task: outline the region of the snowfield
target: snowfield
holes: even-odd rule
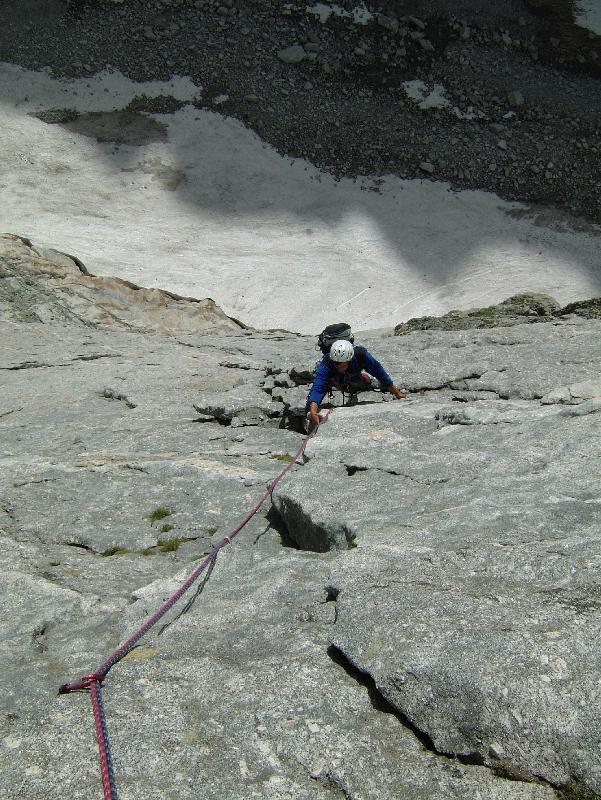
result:
[[[165,134],[140,145],[106,143],[58,124],[49,125],[29,114],[42,110],[68,108],[82,113],[121,110],[136,96],[170,96],[190,103],[203,92],[188,79],[136,84],[117,73],[103,73],[92,78],[66,81],[0,63],[0,169],[1,229],[77,255],[94,274],[110,275],[196,297],[211,297],[228,313],[257,328],[280,327],[312,334],[329,322],[345,319],[357,329],[388,327],[414,316],[444,313],[454,308],[492,304],[519,292],[533,290],[550,294],[562,303],[601,294],[600,227],[572,221],[560,211],[535,209],[480,191],[452,191],[447,184],[426,180],[403,180],[395,177],[336,180],[304,161],[281,156],[239,122],[188,104],[174,114],[153,114]]]

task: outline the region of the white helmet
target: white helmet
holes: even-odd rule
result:
[[[332,361],[341,363],[350,362],[354,354],[354,347],[348,340],[336,340],[330,349],[330,358]]]

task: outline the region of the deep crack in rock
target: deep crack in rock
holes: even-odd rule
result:
[[[447,753],[437,749],[428,733],[416,727],[406,715],[390,703],[379,690],[372,676],[367,672],[360,670],[345,654],[340,648],[331,644],[327,651],[329,657],[337,664],[352,678],[366,688],[373,707],[380,712],[391,715],[396,718],[401,725],[415,736],[426,750],[442,758],[469,766],[487,767],[498,776],[508,780],[530,784],[530,783],[553,786],[548,782],[535,775],[529,775],[512,764],[506,758],[492,759],[491,763],[487,763],[480,753],[462,754]],[[565,798],[588,797],[592,800],[598,800],[598,796],[594,793],[589,793],[585,787],[580,787],[584,795],[578,794],[574,785],[571,795],[560,787],[551,787],[559,791],[560,795]]]

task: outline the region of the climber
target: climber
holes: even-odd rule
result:
[[[355,405],[358,401],[357,393],[365,391],[369,391],[375,388],[372,378],[379,382],[382,391],[391,393],[395,399],[407,398],[407,392],[399,390],[378,360],[365,348],[360,346],[354,347],[350,341],[341,339],[334,342],[317,366],[312,386],[307,398],[305,409],[307,413],[307,426],[310,431],[324,421],[319,412],[319,407],[328,391],[335,387],[343,392],[343,404],[345,394],[350,395],[346,405]]]

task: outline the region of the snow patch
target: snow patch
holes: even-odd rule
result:
[[[332,15],[343,18],[351,18],[355,24],[366,25],[373,19],[374,15],[364,6],[360,6],[356,7],[350,12],[335,4],[316,3],[312,6],[306,6],[306,12],[318,17],[321,23],[325,24]]]
[[[436,83],[431,91],[422,80],[415,80],[403,82],[403,86],[408,97],[418,103],[420,109],[442,108],[451,106],[450,102],[444,95],[445,90],[443,86]]]
[[[445,90],[443,86],[439,84],[435,84],[431,90],[426,83],[421,80],[417,80],[407,81],[402,84],[408,97],[416,102],[421,110],[425,110],[447,108],[460,119],[467,119],[482,118],[486,116],[483,112],[476,111],[470,105],[465,113],[452,104],[445,95]]]
[[[337,180],[303,160],[283,157],[235,119],[189,105],[169,115],[159,115],[168,138],[136,146],[97,141],[59,124],[48,124],[28,115],[33,110],[67,106],[81,112],[121,110],[137,95],[172,95],[186,101],[200,90],[186,79],[137,85],[118,73],[67,82],[0,63],[0,232],[13,232],[80,257],[92,273],[123,278],[148,287],[160,287],[185,296],[212,297],[227,313],[259,328],[279,327],[313,334],[343,313],[356,330],[389,327],[413,316],[445,313],[454,308],[489,305],[521,291],[545,291],[564,303],[601,294],[598,235],[536,225],[521,205],[504,202],[491,192],[451,190],[440,181],[403,180],[392,176]],[[561,211],[549,214],[561,224]],[[433,93],[423,90],[421,102]]]
[[[134,82],[119,72],[104,71],[92,77],[75,79],[53,80],[45,71],[33,72],[12,64],[0,63],[1,101],[13,104],[21,108],[26,105],[30,111],[60,107],[73,108],[81,112],[100,112],[121,109],[135,97],[143,94],[150,98],[165,97],[169,96],[183,102],[197,100],[200,94],[200,88],[187,77],[175,76],[170,81],[152,81],[141,83]]]
[[[596,34],[601,36],[601,0],[578,0],[575,9],[575,21],[579,26],[584,27],[592,31]]]

